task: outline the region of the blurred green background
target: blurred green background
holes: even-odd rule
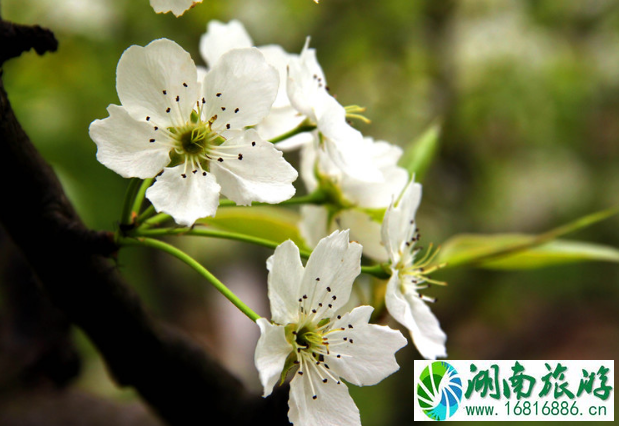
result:
[[[191,53],[197,64],[203,64],[197,49],[208,20],[242,20],[257,45],[280,44],[289,52],[299,52],[308,34],[334,94],[342,104],[364,105],[373,123],[356,126],[365,134],[405,146],[438,120],[443,123],[438,157],[424,180],[424,197],[418,218],[423,235],[422,244],[439,243],[458,233],[540,232],[598,210],[617,205],[619,192],[619,2],[614,0],[380,0],[323,0],[319,6],[308,0],[206,0],[180,18],[155,14],[146,0],[2,0],[2,17],[13,22],[44,25],[54,31],[60,43],[58,52],[38,57],[32,52],[6,64],[3,78],[16,114],[35,145],[56,170],[83,220],[94,229],[114,230],[127,182],[95,160],[96,147],[87,134],[92,120],[106,117],[107,104],[119,102],[115,90],[115,67],[123,51],[132,44],[144,45],[161,36],[173,39]],[[432,308],[448,335],[447,348],[450,359],[614,359],[619,352],[619,267],[598,262],[515,272],[455,268],[435,275],[450,282],[447,288],[434,288],[428,293],[439,298]],[[257,373],[251,363],[258,329],[194,273],[177,262],[146,250],[128,249],[121,252],[118,266],[155,314],[189,331],[251,388],[259,390]],[[265,260],[271,252],[229,242],[193,240],[183,245],[261,314],[267,315]],[[397,354],[402,371],[374,387],[351,388],[366,426],[412,424],[413,361],[419,355],[411,344]],[[84,390],[135,405],[133,392],[119,391],[108,379],[103,365],[85,337],[75,332],[85,361],[78,385]],[[570,237],[619,247],[619,221],[615,217]]]

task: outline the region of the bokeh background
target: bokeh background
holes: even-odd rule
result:
[[[299,52],[309,35],[332,90],[342,104],[364,105],[373,123],[356,126],[364,133],[405,147],[433,123],[443,123],[438,155],[424,181],[424,197],[418,218],[425,242],[440,243],[459,233],[540,232],[619,202],[619,1],[613,0],[323,0],[319,6],[308,0],[206,0],[180,18],[155,14],[146,0],[2,0],[2,18],[24,24],[39,24],[53,29],[60,43],[58,52],[38,58],[32,51],[5,65],[3,78],[16,114],[35,145],[54,167],[83,220],[94,229],[114,230],[128,182],[97,162],[87,128],[94,119],[106,117],[105,107],[119,101],[115,92],[115,67],[122,52],[132,44],[144,45],[161,36],[173,39],[190,52],[198,64],[203,64],[197,49],[208,20],[242,20],[257,45],[280,44],[289,52]],[[430,294],[439,298],[432,308],[447,334],[450,359],[615,359],[619,351],[619,269],[618,264],[593,262],[511,272],[456,268],[435,275],[450,282],[447,288],[433,288]],[[259,392],[258,378],[252,360],[258,329],[194,273],[176,261],[147,250],[131,248],[121,251],[118,266],[155,315],[186,330],[250,387]],[[103,420],[77,424],[155,424],[132,391],[116,388],[88,339],[75,329],[72,333],[81,357],[81,372],[71,388],[79,402],[53,405],[97,415]],[[268,315],[265,263],[269,250],[216,240],[191,240],[182,244],[262,315]],[[375,387],[351,388],[366,426],[412,424],[413,360],[419,355],[411,344],[397,354],[402,370]],[[27,354],[28,345],[6,343],[21,338],[14,330],[15,308],[7,303],[11,261],[5,248],[0,296],[0,328],[5,350],[0,375],[0,408],[26,419],[38,410],[54,410],[46,398],[30,399],[24,385],[6,380],[13,349]],[[613,218],[570,237],[619,248],[619,220]],[[103,400],[107,408],[100,412],[83,408]]]

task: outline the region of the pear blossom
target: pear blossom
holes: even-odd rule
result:
[[[385,141],[375,141],[370,137],[364,137],[358,148],[370,153],[373,163],[381,173],[383,178],[380,182],[363,182],[342,172],[329,157],[324,155],[312,145],[306,145],[302,150],[300,174],[309,193],[318,189],[329,193],[329,202],[324,205],[305,205],[301,207],[301,220],[299,228],[307,246],[314,247],[319,239],[337,229],[350,229],[351,238],[361,243],[364,248],[364,255],[381,262],[389,259],[381,241],[381,230],[382,216],[394,197],[400,194],[408,181],[408,171],[396,165],[402,154],[402,149]]]
[[[202,2],[202,0],[150,0],[150,3],[156,13],[166,13],[171,11],[176,17],[182,16],[184,12],[198,4]]]
[[[280,45],[271,44],[256,47],[265,57],[268,63],[279,72],[280,82],[277,95],[270,112],[261,122],[257,124],[256,128],[264,138],[269,139],[279,136],[297,127],[306,118],[293,108],[288,99],[286,88],[287,68],[290,60],[299,56],[286,52]],[[232,20],[226,23],[215,20],[208,22],[206,33],[201,36],[200,43],[200,52],[202,57],[210,67],[225,53],[236,48],[248,48],[254,46],[254,42],[241,22],[237,20]]]
[[[361,245],[349,242],[348,231],[334,233],[320,241],[303,268],[298,249],[290,240],[281,244],[267,261],[268,275],[268,292],[271,308],[272,322],[262,317],[256,321],[261,331],[255,354],[255,361],[266,396],[270,395],[275,384],[286,377],[288,372],[293,371],[294,376],[290,383],[288,419],[297,426],[347,426],[360,425],[359,412],[342,379],[359,386],[376,384],[399,369],[394,353],[407,344],[400,331],[368,323],[373,310],[372,306],[359,306],[348,313],[341,310],[349,299],[353,282],[360,271]]]
[[[282,154],[253,129],[246,129],[266,116],[276,95],[278,84],[278,73],[266,62],[262,54],[254,48],[232,50],[221,57],[202,80],[198,81],[196,67],[189,54],[171,40],[159,39],[144,47],[132,46],[123,53],[117,68],[117,90],[122,106],[112,105],[108,106],[110,117],[92,122],[89,134],[98,146],[97,160],[123,177],[158,178],[145,194],[157,211],[169,214],[181,225],[191,226],[198,218],[215,215],[220,193],[240,205],[250,205],[252,201],[278,203],[291,197],[295,191],[292,184],[298,173],[283,159]]]
[[[317,59],[315,49],[309,47],[309,37],[299,56],[290,59],[288,66],[288,73],[287,92],[291,105],[311,122],[317,125],[317,132],[314,142],[316,148],[321,150],[322,154],[329,157],[333,163],[345,173],[358,180],[366,182],[380,182],[383,178],[381,173],[373,163],[370,153],[362,147],[363,135],[347,122],[345,108],[330,94],[325,75]]]
[[[425,276],[431,270],[423,269],[426,265],[426,261],[415,263],[415,255],[418,250],[414,248],[415,242],[420,238],[415,221],[415,215],[421,200],[422,189],[420,183],[410,182],[404,191],[398,203],[392,203],[385,213],[382,226],[382,241],[389,255],[392,275],[388,281],[385,298],[386,307],[393,318],[404,326],[410,331],[411,337],[421,355],[427,359],[434,359],[447,356],[445,346],[446,336],[440,327],[439,322],[425,302],[434,302],[432,298],[420,294],[420,291],[428,287],[423,283],[433,281]]]

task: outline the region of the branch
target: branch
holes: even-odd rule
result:
[[[103,356],[112,374],[120,384],[134,386],[147,402],[171,425],[206,424],[223,417],[229,425],[287,425],[286,410],[287,388],[281,388],[273,397],[265,399],[247,392],[239,382],[208,355],[200,346],[178,331],[154,321],[146,311],[138,297],[124,281],[106,257],[117,250],[109,234],[90,230],[84,225],[69,201],[55,173],[39,154],[16,119],[0,78],[0,158],[4,159],[0,172],[0,190],[4,204],[0,211],[0,220],[39,278],[50,299],[75,324],[84,330]],[[1,21],[0,45],[5,59],[28,46],[48,46],[51,33],[47,30],[17,26]],[[6,48],[14,42],[16,48]],[[19,204],[9,204],[19,199]]]

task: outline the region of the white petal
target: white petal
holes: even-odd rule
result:
[[[290,152],[301,148],[313,143],[314,137],[313,132],[303,132],[280,142],[275,143],[276,148],[284,152]]]
[[[256,129],[264,139],[269,140],[284,134],[289,131],[297,127],[305,118],[296,111],[295,109],[288,105],[283,107],[273,107],[270,112],[256,127]],[[303,141],[307,140],[307,133],[302,133],[297,136],[304,136]],[[284,141],[290,143],[290,138]],[[298,140],[302,143],[301,139]]]
[[[199,90],[196,67],[189,54],[174,42],[166,39],[158,39],[143,47],[134,45],[128,48],[122,55],[117,68],[117,91],[121,102],[131,116],[138,120],[144,120],[150,116],[150,122],[163,128],[185,124],[188,120],[198,98]]]
[[[358,148],[368,151],[375,167],[379,169],[383,177],[382,182],[367,182],[356,179],[346,174],[342,176],[341,187],[343,193],[345,197],[359,207],[372,208],[387,208],[393,199],[399,196],[406,185],[409,177],[408,172],[404,169],[397,166],[397,162],[402,152],[401,148],[383,141],[373,142],[371,138],[363,138],[363,145]]]
[[[283,326],[274,325],[264,318],[259,318],[256,322],[260,329],[261,335],[257,343],[254,359],[256,367],[259,372],[260,380],[264,389],[263,397],[270,396],[274,386],[280,378],[287,357],[294,348],[287,341],[285,335],[285,330]]]
[[[375,221],[367,214],[356,209],[348,209],[340,212],[337,222],[339,229],[350,229],[350,236],[351,240],[359,242],[363,247],[363,255],[371,258],[379,262],[384,262],[388,260],[388,255],[381,241],[381,224]]]
[[[334,323],[332,329],[344,328],[346,330],[332,333],[333,339],[346,338],[345,342],[332,349],[343,356],[340,358],[330,357],[329,362],[332,369],[349,382],[359,386],[375,385],[399,369],[394,354],[408,343],[405,337],[397,330],[390,329],[389,327],[372,324],[367,324],[374,307],[368,306],[361,306],[348,313]]]
[[[171,11],[177,17],[181,16],[185,11],[193,7],[197,4],[202,2],[202,0],[150,0],[150,3],[156,13],[166,13]]]
[[[291,57],[288,66],[288,78],[287,91],[290,102],[297,110],[314,122],[318,123],[318,116],[322,110],[322,105],[327,94],[326,87],[326,80],[323,72],[316,58],[316,54],[315,49],[309,47],[309,37],[299,57]]]
[[[156,176],[170,161],[169,153],[170,149],[169,141],[167,136],[148,122],[135,120],[121,106],[111,105],[107,109],[110,116],[102,120],[96,120],[89,126],[89,134],[98,147],[97,158],[102,164],[126,178],[133,177],[144,179]]]
[[[302,376],[296,374],[290,385],[290,393],[288,419],[296,426],[361,426],[359,411],[350,395],[346,386],[341,381],[339,385],[331,379],[324,384],[313,370],[311,369]]]
[[[209,216],[214,216],[218,206],[220,188],[212,173],[203,172],[199,170],[194,173],[192,169],[185,170],[185,164],[170,168],[166,168],[161,176],[157,177],[156,181],[146,192],[146,196],[154,206],[157,212],[163,212],[171,215],[178,224],[190,227],[197,219]]]
[[[204,95],[206,102],[206,119],[218,116],[212,126],[213,130],[219,132],[227,128],[238,129],[257,124],[267,116],[275,99],[279,85],[279,79],[277,71],[267,63],[263,55],[255,47],[245,49],[234,49],[222,55],[208,73],[204,82]]]
[[[299,229],[300,233],[308,247],[314,248],[322,238],[329,234],[330,230],[328,219],[328,211],[324,206],[312,205],[304,205],[300,207],[301,221],[299,224]]]
[[[317,146],[318,141],[317,140],[318,136],[317,132],[312,132],[313,140],[309,143],[302,146],[300,154],[300,174],[303,181],[308,192],[312,192],[318,188],[318,181],[316,176],[317,162],[319,160],[319,156],[324,157],[321,153],[320,149]],[[321,167],[318,168],[322,171]]]
[[[229,139],[220,146],[218,150],[234,156],[233,158],[223,158],[222,162],[212,162],[211,169],[222,188],[221,193],[239,205],[250,205],[252,201],[271,203],[278,203],[293,197],[295,189],[292,183],[297,177],[297,172],[283,157],[281,153],[269,142],[263,141],[255,130],[249,129],[237,137]]]
[[[299,249],[292,241],[288,240],[277,247],[274,253],[267,261],[267,269],[269,270],[268,281],[268,296],[270,303],[272,319],[275,323],[285,325],[296,321],[299,313],[298,297],[299,289],[303,277],[304,269],[300,259]]]
[[[150,0],[150,3],[156,13],[166,13],[171,11],[177,17],[181,16],[185,11],[191,8],[197,4],[202,2],[202,0]]]
[[[207,64],[212,67],[224,53],[236,48],[249,48],[253,46],[253,41],[240,21],[236,20],[231,20],[226,24],[216,20],[211,20],[207,26],[207,32],[201,36],[200,43],[200,53]]]
[[[362,251],[361,245],[353,242],[349,244],[349,231],[336,232],[320,240],[307,262],[304,276],[299,292],[299,297],[306,294],[308,298],[305,307],[306,312],[316,308],[318,318],[330,316],[348,301],[354,280],[360,274],[360,262]]]
[[[381,230],[381,238],[393,264],[398,263],[402,252],[406,250],[410,251],[410,248],[404,246],[414,235],[416,228],[414,221],[416,212],[419,206],[421,199],[422,188],[420,184],[411,181],[405,189],[397,205],[393,203],[387,210],[383,219],[383,224]]]
[[[363,143],[363,135],[347,123],[345,109],[333,98],[328,96],[323,105],[324,109],[318,119],[318,130],[323,134],[325,150],[331,161],[341,169],[342,173],[347,174],[353,178],[365,182],[380,182],[384,180],[382,173],[372,159],[372,153],[367,145]]]
[[[266,46],[257,47],[265,57],[268,63],[274,67],[278,71],[280,80],[280,85],[276,99],[273,105],[275,107],[291,107],[292,109],[287,93],[287,79],[288,67],[291,60],[298,57],[298,55],[287,53],[280,45],[266,45]]]
[[[439,322],[430,309],[413,291],[412,289],[403,294],[401,288],[397,271],[393,270],[393,274],[388,283],[385,298],[386,306],[391,316],[397,321],[409,329],[412,339],[420,354],[427,359],[434,359],[447,356],[445,346],[446,336],[440,327]]]

